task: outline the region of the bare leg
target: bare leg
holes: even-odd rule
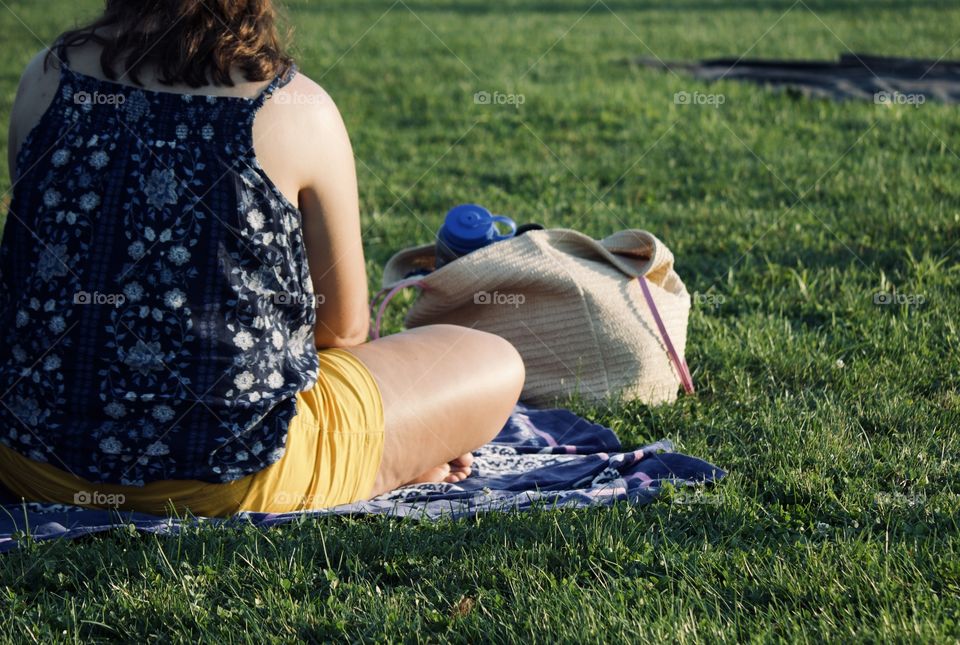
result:
[[[511,344],[500,337],[468,328],[448,325],[437,325],[417,328],[349,349],[367,366],[378,383],[384,399],[386,434],[383,458],[371,497],[415,481],[458,481],[469,475],[472,458],[469,453],[488,442],[499,432],[517,401],[524,382],[523,361]]]

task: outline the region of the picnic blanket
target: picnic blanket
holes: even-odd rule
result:
[[[633,59],[633,63],[642,66],[684,73],[698,79],[710,82],[725,79],[749,82],[796,92],[806,97],[825,98],[836,100],[859,99],[882,103],[917,102],[919,98],[951,104],[960,102],[960,61],[932,60],[851,53],[841,55],[837,61],[794,61],[721,58],[688,63],[666,61],[644,57]]]
[[[653,502],[667,483],[680,487],[718,481],[727,473],[700,459],[673,452],[671,443],[663,440],[626,453],[614,432],[563,409],[534,409],[519,404],[501,432],[492,442],[476,451],[473,475],[458,484],[437,483],[406,486],[368,501],[317,511],[278,514],[244,513],[229,519],[168,518],[123,511],[90,510],[72,506],[30,503],[4,503],[0,515],[0,552],[16,548],[22,539],[46,540],[77,537],[119,529],[158,534],[175,534],[183,527],[202,521],[228,527],[245,522],[264,527],[292,522],[299,518],[323,515],[389,515],[423,520],[443,517],[462,518],[488,511],[519,511],[537,508],[565,508],[610,505],[619,500],[639,504]]]

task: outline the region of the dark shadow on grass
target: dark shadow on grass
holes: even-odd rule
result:
[[[454,13],[475,15],[532,13],[547,14],[607,14],[611,12],[669,12],[678,13],[732,11],[746,11],[786,12],[791,9],[803,11],[807,9],[819,13],[838,13],[863,10],[863,3],[858,0],[803,0],[801,4],[794,0],[775,0],[763,3],[746,0],[729,1],[689,0],[651,0],[635,2],[616,0],[592,2],[588,0],[551,2],[544,1],[492,3],[473,0],[465,2],[428,2],[413,0],[403,2],[387,0],[356,1],[298,5],[291,11],[295,13],[363,13],[384,12],[391,8],[402,11],[405,7],[417,13]],[[878,0],[870,4],[873,11],[885,11],[928,9],[955,9],[957,4],[943,0]]]

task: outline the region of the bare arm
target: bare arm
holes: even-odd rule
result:
[[[19,83],[11,111],[8,129],[8,137],[7,141],[8,153],[8,171],[10,178],[11,186],[15,184],[17,179],[17,174],[16,161],[21,143],[18,132],[18,122],[23,111],[24,96],[28,78],[34,66],[33,60],[27,67]]]
[[[292,92],[311,92],[312,101],[306,101],[297,149],[304,175],[299,192],[299,206],[303,215],[305,242],[312,279],[317,298],[316,344],[318,348],[355,346],[366,342],[369,330],[368,288],[361,234],[357,182],[352,148],[344,123],[336,106],[327,94],[309,79],[303,78],[292,84]]]
[[[13,185],[16,181],[16,170],[15,163],[17,154],[20,145],[17,139],[16,131],[14,127],[14,119],[11,117],[8,132],[8,137],[7,141],[8,149],[8,170],[10,178],[10,184]]]

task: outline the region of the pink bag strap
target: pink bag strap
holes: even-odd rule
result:
[[[382,320],[387,307],[392,299],[403,289],[412,286],[423,289],[427,288],[421,278],[417,277],[402,280],[387,288],[380,290],[371,300],[370,308],[372,318],[376,311],[374,324],[371,330],[371,339],[376,340],[380,338],[380,333],[382,325]],[[376,308],[376,303],[382,297],[383,299],[378,308]]]
[[[691,374],[685,360],[676,350],[670,338],[648,286],[646,278],[639,275],[638,280],[647,303],[650,309],[666,347],[670,358],[676,367],[683,387],[687,394],[693,394],[695,390]]]

